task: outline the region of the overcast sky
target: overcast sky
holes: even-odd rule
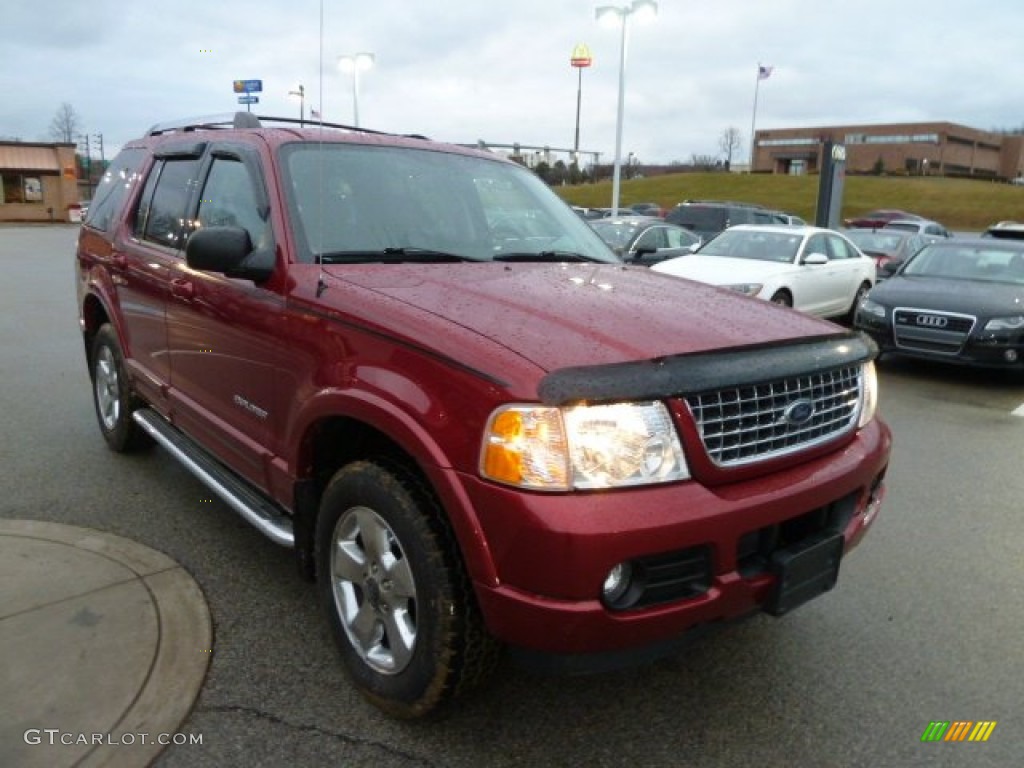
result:
[[[484,141],[572,147],[576,115],[577,73],[568,63],[575,43],[588,44],[595,62],[582,76],[581,150],[599,151],[609,163],[614,149],[620,32],[596,24],[595,3],[576,0],[361,0],[323,0],[324,21],[321,47],[320,0],[183,0],[157,3],[117,0],[0,0],[0,137],[47,141],[51,119],[63,101],[75,107],[83,132],[103,134],[108,153],[158,121],[238,110],[233,79],[262,79],[258,113],[298,117],[299,105],[286,94],[301,82],[307,91],[306,106],[322,106],[325,121],[352,122],[352,78],[336,69],[338,54],[374,52],[377,65],[359,79],[362,126],[456,142]],[[924,0],[661,0],[657,19],[629,28],[623,154],[633,151],[641,162],[688,161],[692,155],[719,155],[719,138],[729,126],[739,129],[747,156],[758,63],[774,67],[771,77],[759,84],[757,128],[802,127],[843,123],[951,121],[982,129],[1020,128],[1024,123],[1024,59],[1019,38],[1024,24],[1023,0],[978,0],[971,4]]]

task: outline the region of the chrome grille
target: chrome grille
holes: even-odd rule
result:
[[[860,366],[851,366],[809,375],[687,396],[686,401],[697,424],[704,446],[713,462],[721,466],[735,466],[775,457],[825,442],[852,429],[860,413],[862,383]]]
[[[959,354],[967,341],[976,322],[976,316],[911,308],[896,308],[893,313],[893,334],[895,344],[899,347],[952,355]]]

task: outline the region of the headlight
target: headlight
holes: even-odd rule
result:
[[[885,319],[887,315],[887,309],[882,305],[869,299],[864,299],[859,306],[859,311],[869,315],[871,315],[881,319]]]
[[[732,284],[721,286],[749,296],[756,296],[763,289],[763,284],[747,283],[743,283],[739,284]]]
[[[557,408],[532,405],[509,405],[497,409],[488,421],[481,451],[480,470],[484,477],[499,482],[531,489],[557,491],[612,488],[682,480],[690,477],[679,439],[667,409],[660,401]]]
[[[986,331],[1015,331],[1024,329],[1024,315],[1019,315],[1015,316],[995,318],[988,321],[984,329]]]
[[[876,411],[878,398],[878,384],[875,366],[873,361],[868,361],[862,369],[862,400],[858,428],[862,428],[868,424],[874,416]]]

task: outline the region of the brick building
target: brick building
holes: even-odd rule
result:
[[[1010,180],[1024,175],[1024,136],[995,133],[946,122],[860,125],[758,130],[755,135],[754,172],[790,174],[816,173],[820,169],[822,145],[827,139],[846,146],[846,170],[851,173],[886,173],[920,175],[961,176]]]

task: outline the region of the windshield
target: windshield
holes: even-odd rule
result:
[[[623,249],[627,247],[638,230],[638,224],[611,220],[599,220],[591,223],[592,229],[607,243],[614,248]]]
[[[845,233],[849,239],[863,251],[891,254],[900,250],[901,244],[906,237],[902,234],[889,234],[878,232],[850,230]]]
[[[943,244],[934,244],[926,247],[908,262],[902,274],[908,276],[961,279],[1024,285],[1024,249],[1014,248],[1000,248],[996,246],[954,246]]]
[[[610,262],[620,261],[596,234],[532,172],[513,164],[466,155],[405,147],[331,143],[292,143],[281,148],[289,213],[293,220],[299,260],[312,262],[321,254],[325,262],[396,261],[389,256],[433,258],[440,253],[447,260],[487,261],[513,257],[517,260],[551,260],[553,252],[577,259]]]
[[[723,232],[698,251],[702,255],[706,255],[766,261],[790,263],[794,261],[803,239],[802,235],[782,232],[749,231],[730,229]]]

